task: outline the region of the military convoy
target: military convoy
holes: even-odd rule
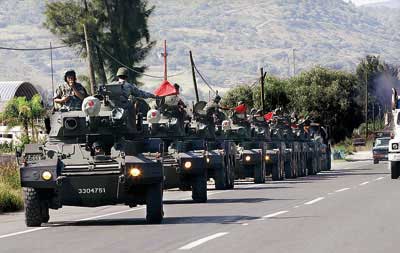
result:
[[[330,158],[328,136],[321,126],[305,122],[292,122],[289,117],[277,114],[267,121],[261,111],[239,112],[220,107],[218,97],[207,103],[201,100],[188,109],[176,94],[158,99],[143,99],[130,97],[128,105],[120,103],[121,84],[112,84],[100,87],[96,95],[85,98],[80,111],[73,111],[63,108],[52,113],[46,125],[49,138],[44,145],[30,144],[17,154],[20,165],[21,183],[24,188],[26,226],[39,226],[49,220],[49,208],[58,209],[64,206],[76,206],[93,207],[107,205],[123,204],[133,207],[137,205],[146,205],[146,219],[148,223],[160,223],[163,219],[163,190],[173,188],[192,191],[193,202],[207,202],[207,180],[213,178],[216,189],[233,189],[235,184],[235,179],[253,178],[254,183],[264,183],[269,175],[274,180],[281,180],[315,174],[322,170],[330,170]]]

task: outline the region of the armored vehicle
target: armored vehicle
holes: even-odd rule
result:
[[[143,123],[148,126],[151,138],[161,138],[164,145],[163,162],[163,166],[165,175],[164,188],[174,188],[178,187],[182,190],[191,190],[193,202],[207,202],[207,180],[205,151],[206,147],[206,143],[204,139],[200,139],[190,134],[190,128],[189,119],[184,105],[177,95],[173,95],[164,98],[162,102],[156,105],[153,105],[147,113],[147,122]]]
[[[142,123],[141,107],[146,106],[146,102],[131,97],[125,104],[121,104],[122,85],[116,84],[112,85],[102,86],[95,97],[87,97],[83,102],[82,111],[71,111],[67,108],[62,108],[51,115],[46,127],[49,134],[48,141],[42,145],[26,145],[22,153],[18,154],[20,165],[21,184],[24,188],[25,204],[25,216],[27,226],[39,226],[49,220],[49,208],[58,209],[64,206],[73,206],[94,207],[107,205],[124,204],[132,207],[141,204],[147,205],[146,218],[148,223],[160,223],[163,218],[163,171],[162,167],[163,145],[161,139],[144,137],[147,130]]]
[[[316,142],[317,154],[319,157],[318,172],[321,171],[326,171],[331,169],[331,150],[329,140],[328,132],[325,127],[322,126],[318,123],[314,123],[316,122],[310,124],[310,135],[312,139]]]
[[[295,142],[295,138],[292,130],[290,125],[290,121],[288,117],[285,117],[281,115],[275,115],[270,125],[271,129],[271,134],[272,140],[277,141],[284,142],[284,164],[285,178],[294,178],[298,176],[298,167],[300,152],[301,152],[300,148],[301,148],[299,143]]]
[[[223,135],[225,139],[234,141],[237,146],[237,156],[238,164],[235,168],[235,177],[241,179],[248,177],[254,177],[254,183],[264,183],[266,174],[266,165],[270,157],[266,154],[267,148],[266,140],[255,138],[249,119],[247,117],[246,113],[240,113],[232,111],[229,120],[225,120],[222,124]]]
[[[220,109],[218,104],[219,100],[215,99],[208,103],[200,101],[193,106],[193,118],[190,126],[190,135],[196,137],[205,141],[205,151],[207,174],[207,178],[214,178],[215,188],[219,190],[234,188],[234,178],[235,180],[234,170],[237,163],[236,156],[237,151],[234,141],[224,138],[222,127],[222,123],[226,118],[225,114]]]
[[[266,120],[261,110],[259,110],[254,113],[251,116],[252,133],[254,138],[264,140],[266,141],[267,150],[265,152],[266,171],[266,175],[271,175],[273,181],[283,180],[285,176],[284,165],[285,159],[284,161],[285,144],[279,140],[271,138],[271,130],[269,124]]]

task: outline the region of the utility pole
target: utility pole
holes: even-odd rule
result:
[[[167,79],[167,49],[166,40],[164,40],[164,53],[162,53],[162,55],[164,58],[164,81],[168,80]]]
[[[86,42],[87,58],[89,70],[89,76],[90,82],[91,94],[94,94],[95,90],[95,77],[93,65],[92,62],[91,51],[87,30],[87,26],[85,22],[83,25],[85,41]],[[86,16],[88,13],[88,5],[86,0],[83,0],[84,8]]]
[[[366,88],[365,91],[366,89],[365,98],[365,120],[366,126],[365,139],[367,142],[368,134],[368,76],[366,71],[365,74],[365,84]]]
[[[189,51],[190,57],[191,66],[192,70],[192,74],[194,86],[196,97],[196,102],[199,102],[199,96],[198,91],[196,78],[194,64],[193,56],[192,55],[192,51]]]
[[[87,31],[86,23],[84,23],[83,26],[85,39],[86,45],[87,54],[87,58],[89,70],[89,76],[90,82],[91,94],[94,94],[95,92],[95,76],[92,62],[91,53]]]
[[[53,60],[53,53],[52,44],[50,41],[50,58],[51,72],[52,88],[52,96],[54,96],[55,95],[54,90],[54,77]],[[52,105],[54,108],[54,99],[52,99]]]
[[[296,74],[296,66],[295,63],[296,65],[295,58],[295,53],[296,49],[294,48],[292,49],[293,61],[293,76],[297,75]]]
[[[264,114],[266,110],[265,105],[264,87],[264,81],[266,74],[266,72],[265,74],[263,68],[260,69],[261,73],[261,97],[262,113]]]

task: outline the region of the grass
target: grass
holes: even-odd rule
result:
[[[0,212],[8,212],[20,210],[23,208],[22,190],[20,186],[20,181],[18,168],[16,164],[10,164],[2,165],[0,168]]]

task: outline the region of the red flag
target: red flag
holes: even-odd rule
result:
[[[246,113],[247,108],[245,104],[240,104],[239,106],[235,107],[236,114],[237,113],[242,114]]]
[[[273,112],[270,112],[264,115],[264,119],[267,121],[271,120],[274,114]]]
[[[161,84],[154,92],[155,95],[158,96],[164,96],[177,95],[178,93],[174,86],[169,82],[166,80],[164,80]]]

